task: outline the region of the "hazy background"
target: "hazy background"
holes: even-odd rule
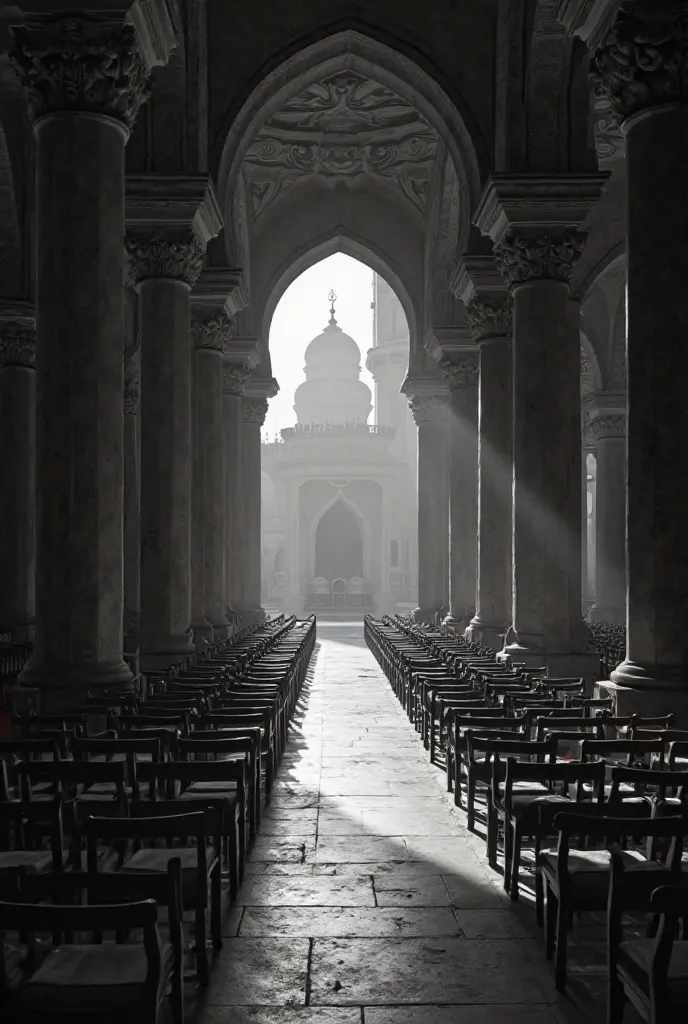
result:
[[[326,258],[306,271],[290,285],[277,306],[271,325],[269,339],[273,375],[279,383],[280,393],[270,401],[263,434],[271,439],[283,428],[294,425],[296,419],[293,409],[294,391],[304,379],[304,352],[311,340],[327,326],[329,319],[329,293],[332,288],[337,295],[335,316],[340,327],[356,341],[361,352],[361,378],[370,387],[374,406],[374,380],[365,367],[366,352],[373,345],[373,272],[369,267],[344,254],[339,253]],[[375,423],[374,408],[368,422]]]

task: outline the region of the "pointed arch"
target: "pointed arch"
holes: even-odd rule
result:
[[[315,546],[318,527],[324,516],[338,503],[344,505],[356,518],[360,531],[363,545],[362,556],[363,573],[361,574],[365,580],[370,568],[372,547],[372,536],[370,525],[356,504],[346,497],[342,492],[338,491],[318,512],[313,518],[310,525],[308,535],[308,580],[314,579],[316,575],[315,568]]]

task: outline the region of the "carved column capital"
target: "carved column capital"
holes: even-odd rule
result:
[[[149,232],[144,230],[132,230],[127,233],[125,242],[131,275],[138,284],[147,279],[164,278],[180,280],[192,288],[202,270],[205,252],[205,245],[193,230],[189,228]]]
[[[513,302],[510,294],[506,293],[502,295],[483,296],[477,295],[466,305],[466,314],[475,339],[478,342],[491,338],[504,337],[512,337],[512,320]]]
[[[606,438],[625,438],[626,434],[626,415],[623,413],[609,413],[596,416],[591,418],[588,428],[590,437],[593,439],[593,443]]]
[[[448,410],[448,395],[419,394],[411,397],[409,401],[409,407],[417,426],[430,423],[441,423],[446,421]]]
[[[688,83],[688,0],[626,0],[621,5],[607,33],[591,58],[590,74],[598,95],[604,96],[622,120],[654,106],[675,102],[684,102]]]
[[[230,395],[241,397],[244,393],[246,383],[251,373],[250,367],[245,364],[227,363],[223,363],[222,374],[223,372],[223,392]]]
[[[242,418],[244,423],[262,426],[267,415],[268,409],[268,403],[267,399],[250,397],[251,398],[244,397],[242,401]]]
[[[34,324],[24,319],[0,319],[0,369],[8,367],[16,367],[35,368],[36,330]]]
[[[125,415],[135,416],[138,411],[140,387],[140,372],[138,359],[131,359],[125,364],[123,394],[123,406]]]
[[[527,282],[545,279],[569,282],[574,268],[582,253],[586,240],[586,234],[578,229],[555,234],[532,235],[510,232],[495,248],[495,260],[499,270],[510,289]]]
[[[222,310],[202,309],[192,311],[191,324],[191,335],[194,345],[198,349],[225,352],[231,340],[231,322],[228,316]]]
[[[149,94],[149,79],[147,67],[139,52],[136,31],[132,25],[124,23],[118,25],[109,20],[78,14],[73,15],[52,14],[28,17],[23,25],[12,28],[14,44],[9,56],[26,94],[29,114],[32,121],[37,121],[48,114],[66,111],[86,112],[109,116],[121,122],[127,130],[132,127],[139,109]]]
[[[477,352],[466,352],[459,355],[443,357],[439,363],[439,368],[450,392],[468,387],[477,386],[479,378],[479,356]]]

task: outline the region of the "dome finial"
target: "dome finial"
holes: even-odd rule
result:
[[[335,313],[335,301],[337,300],[337,296],[334,290],[330,290],[328,297],[331,304],[330,307],[330,315],[329,326],[336,326],[337,322],[334,315]]]

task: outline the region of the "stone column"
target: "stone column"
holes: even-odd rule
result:
[[[425,391],[412,385],[413,391],[407,387],[406,393],[410,395],[410,407],[418,429],[418,606],[415,613],[416,621],[431,621],[436,613],[447,609],[449,582],[449,508],[448,433],[449,402],[447,393],[435,384],[435,391]]]
[[[271,397],[277,392],[273,386],[260,387],[260,383],[253,380],[242,402],[242,472],[244,500],[243,505],[243,532],[244,548],[243,569],[242,620],[243,624],[263,618],[265,613],[261,605],[261,431],[268,409],[267,393]]]
[[[625,396],[601,393],[593,397],[590,430],[597,443],[595,559],[595,600],[590,613],[590,621],[621,623],[625,622],[626,602],[626,584],[625,505],[626,421]]]
[[[223,377],[224,482],[225,506],[225,612],[230,622],[237,625],[244,603],[244,561],[245,547],[243,529],[244,519],[243,504],[244,494],[242,470],[243,432],[242,398],[249,377],[258,360],[258,347],[255,340],[232,338],[224,352]]]
[[[139,332],[141,344],[141,577],[140,642],[142,670],[157,670],[194,652],[191,624],[191,481],[192,477],[190,291],[201,272],[207,240],[220,230],[221,218],[208,178],[201,176],[179,178],[150,175],[127,180],[127,250],[139,298]]]
[[[225,574],[224,469],[223,380],[222,354],[230,334],[230,321],[224,312],[210,308],[197,308],[192,319],[192,335],[195,346],[196,369],[195,376],[195,462],[199,475],[198,485],[200,503],[201,579],[202,616],[210,626],[210,634],[207,639],[221,640],[227,637],[228,624],[224,611]]]
[[[123,475],[124,497],[124,534],[123,539],[124,561],[124,618],[125,650],[132,653],[138,646],[140,599],[140,474],[138,417],[139,395],[139,366],[137,357],[128,361],[125,366],[124,389],[124,471]]]
[[[688,565],[688,463],[688,403],[685,396],[688,377],[688,306],[685,277],[688,249],[685,218],[688,207],[688,181],[677,169],[685,167],[688,156],[688,62],[685,55],[688,35],[688,0],[638,0],[622,4],[608,33],[593,56],[593,78],[598,91],[608,99],[622,124],[626,145],[627,204],[626,208],[628,417],[627,458],[627,658],[611,676],[625,690],[617,694],[617,707],[677,711],[688,720],[688,632],[686,624]]]
[[[584,610],[594,592],[591,579],[590,554],[590,539],[588,527],[588,479],[587,457],[595,451],[594,442],[590,430],[590,413],[586,402],[581,414],[581,436],[582,440],[581,463],[581,507],[582,527],[581,550],[581,582],[582,606]]]
[[[35,325],[32,311],[19,309],[0,309],[0,465],[2,469],[2,483],[0,487],[0,635],[9,634],[12,643],[25,643],[32,640],[35,606],[35,351],[36,344]]]
[[[580,369],[579,328],[569,294],[569,278],[584,246],[585,236],[577,228],[600,194],[604,175],[539,178],[499,175],[489,183],[475,222],[493,238],[497,265],[513,296],[513,481],[513,625],[518,640],[506,647],[506,652],[530,663],[547,663],[553,675],[590,675],[594,672],[595,658],[586,652],[587,639],[581,613],[581,504]]]
[[[512,372],[511,334],[512,330],[511,300],[503,287],[475,295],[467,304],[467,314],[480,349],[478,484],[478,579],[475,614],[466,635],[496,650],[501,650],[512,615]]]
[[[16,30],[11,59],[25,91],[36,138],[36,404],[37,466],[36,630],[33,656],[21,676],[21,682],[40,684],[44,706],[70,699],[79,688],[128,684],[133,677],[123,658],[123,318],[124,152],[130,128],[147,90],[147,68],[140,55],[137,34],[120,11],[92,18],[85,15],[29,15]]]
[[[478,393],[479,359],[477,352],[465,352],[444,356],[439,364],[449,391],[448,448],[449,486],[449,612],[444,621],[463,634],[476,611],[478,512]]]

